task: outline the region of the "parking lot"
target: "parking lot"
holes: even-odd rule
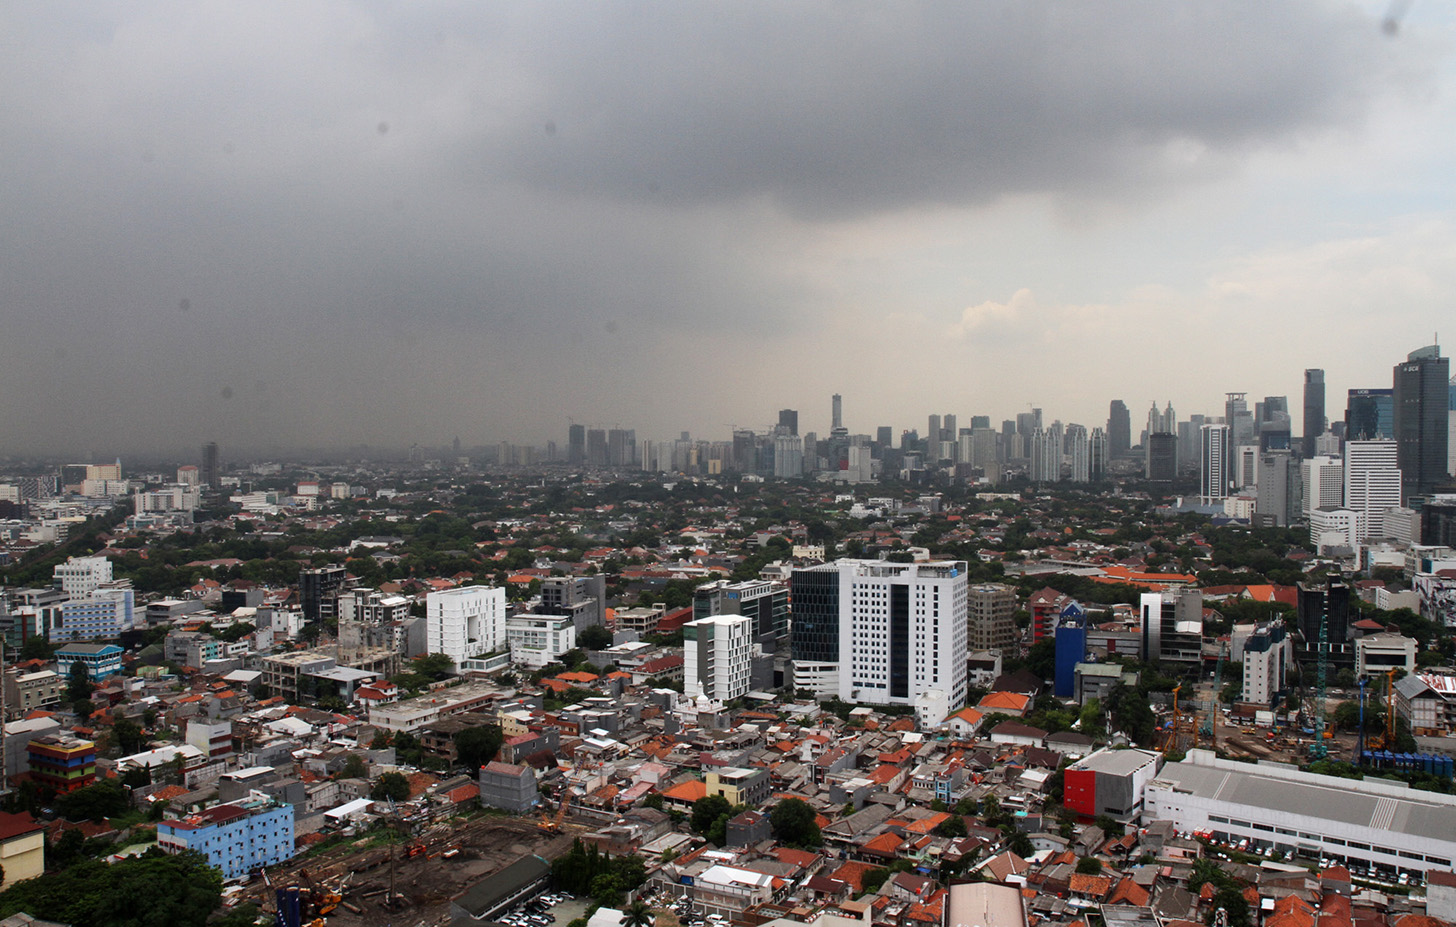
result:
[[[549,892],[513,909],[498,919],[498,923],[511,927],[552,927],[557,924],[563,927],[573,919],[583,916],[587,905],[565,892]]]

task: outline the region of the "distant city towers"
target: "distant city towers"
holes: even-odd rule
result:
[[[1108,455],[1113,458],[1126,456],[1131,448],[1130,415],[1129,409],[1122,400],[1112,400],[1110,404],[1107,431]]]

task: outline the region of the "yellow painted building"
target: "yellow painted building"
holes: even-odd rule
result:
[[[4,871],[4,880],[0,890],[8,889],[17,882],[38,876],[44,872],[45,850],[44,830],[42,825],[32,819],[28,813],[13,814],[0,812],[0,864]]]

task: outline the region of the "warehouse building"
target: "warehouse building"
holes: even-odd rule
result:
[[[1190,750],[1185,761],[1167,764],[1145,790],[1143,821],[1165,820],[1184,831],[1211,832],[1215,839],[1236,842],[1248,839],[1251,849],[1275,849],[1312,859],[1327,858],[1358,871],[1367,870],[1389,877],[1401,871],[1420,876],[1433,869],[1451,869],[1456,859],[1456,796],[1411,789],[1402,783],[1376,779],[1356,780],[1305,773],[1290,765],[1265,761],[1256,765],[1220,759],[1207,750]],[[1066,783],[1070,794],[1072,779],[1069,769]]]

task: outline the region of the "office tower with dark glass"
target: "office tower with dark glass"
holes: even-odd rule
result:
[[[579,465],[586,461],[586,429],[584,425],[572,423],[569,427],[568,444],[568,464]]]
[[[778,430],[782,433],[790,435],[798,435],[798,411],[790,409],[779,410],[778,417]]]
[[[1393,389],[1366,388],[1348,390],[1345,416],[1347,440],[1394,440],[1393,411]]]
[[[1109,407],[1109,416],[1107,426],[1108,452],[1111,459],[1126,456],[1131,448],[1130,413],[1128,408],[1122,400],[1112,400]]]
[[[1325,391],[1324,370],[1312,368],[1305,370],[1304,377],[1303,410],[1303,452],[1306,457],[1314,456],[1316,449],[1315,442],[1325,429]]]
[[[1394,435],[1397,445],[1398,465],[1402,473],[1406,495],[1428,495],[1447,481],[1449,429],[1448,415],[1450,370],[1448,358],[1441,357],[1438,346],[1432,345],[1412,352],[1405,363],[1397,364],[1393,371],[1393,391]]]
[[[219,449],[217,442],[208,442],[202,446],[200,473],[200,482],[215,490],[219,487],[220,472]]]

